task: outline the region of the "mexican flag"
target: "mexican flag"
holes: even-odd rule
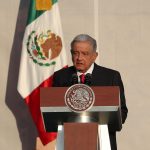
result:
[[[18,90],[20,94],[25,100],[28,106],[35,124],[36,124],[39,136],[43,144],[46,144],[56,138],[56,133],[50,132],[52,133],[46,133],[44,127],[40,110],[40,87],[48,87],[52,85],[52,81],[53,73],[58,70],[66,66],[67,66],[67,60],[62,33],[60,17],[59,12],[58,4],[57,0],[31,0],[30,5],[28,20],[26,28],[22,45],[22,53],[21,58],[19,75],[18,84]]]

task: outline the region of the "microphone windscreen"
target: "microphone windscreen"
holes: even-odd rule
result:
[[[89,73],[87,73],[85,77],[85,84],[90,85],[91,85],[92,77],[93,76]]]
[[[78,77],[76,73],[75,73],[73,74],[72,75],[72,86],[74,84],[78,84]]]

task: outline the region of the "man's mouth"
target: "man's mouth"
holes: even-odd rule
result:
[[[83,65],[83,63],[79,62],[77,62],[76,65]]]

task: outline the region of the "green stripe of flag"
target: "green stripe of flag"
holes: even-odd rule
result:
[[[44,10],[45,11],[41,10],[36,10],[36,0],[31,0],[30,2],[30,6],[28,15],[27,26],[29,24],[37,18],[46,11]],[[54,4],[59,0],[52,0],[52,4]]]

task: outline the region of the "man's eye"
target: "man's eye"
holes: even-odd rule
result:
[[[86,53],[81,53],[85,56],[86,56],[90,53],[84,52]]]
[[[74,51],[73,54],[73,55],[77,55],[79,53]]]

